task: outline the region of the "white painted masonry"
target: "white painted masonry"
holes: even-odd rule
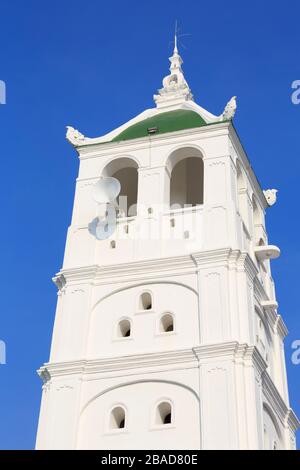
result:
[[[120,128],[101,138],[89,139],[73,129],[68,129],[68,139],[76,147],[80,161],[72,219],[68,232],[63,267],[53,279],[59,290],[50,360],[38,370],[44,384],[37,440],[37,449],[295,449],[294,432],[300,425],[289,404],[283,344],[287,331],[278,310],[269,259],[279,256],[279,250],[269,244],[265,224],[265,213],[268,203],[251,167],[231,121],[235,111],[235,99],[231,100],[220,117],[213,116],[195,103],[181,70],[181,60],[176,47],[171,59],[171,74],[164,79],[163,87],[155,98],[158,107],[146,111]],[[97,215],[97,207],[92,197],[92,188],[101,175],[119,175],[125,189],[130,177],[130,198],[134,199],[135,170],[138,174],[137,215],[118,218],[115,232],[110,238],[100,241],[91,235],[88,226]],[[129,127],[149,117],[176,110],[194,111],[209,125],[125,140],[110,141]],[[175,167],[187,158],[192,165],[203,161],[203,200],[198,206],[170,211],[170,197],[184,199],[192,185],[192,178],[200,184],[201,176],[185,163],[172,183]],[[170,314],[173,321],[162,323],[163,314]]]

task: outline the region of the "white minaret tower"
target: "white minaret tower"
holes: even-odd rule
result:
[[[163,86],[154,97],[156,107],[145,111],[119,128],[100,138],[87,138],[69,126],[66,139],[76,148],[80,162],[72,219],[68,232],[63,267],[53,279],[59,292],[50,359],[38,372],[44,383],[37,441],[37,449],[295,449],[295,431],[300,425],[289,404],[283,344],[287,331],[278,310],[269,260],[280,256],[279,248],[269,244],[265,224],[265,209],[276,201],[276,190],[262,191],[231,121],[237,108],[234,96],[220,116],[214,116],[195,103],[181,68],[182,60],[178,52],[176,38],[169,75],[163,79]],[[113,215],[106,225],[104,206],[95,202],[96,186],[109,196],[108,177],[116,178],[122,184],[118,203],[122,207],[127,196],[127,208],[120,210],[115,222]]]

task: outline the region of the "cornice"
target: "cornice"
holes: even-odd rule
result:
[[[241,345],[237,342],[228,342],[224,343],[205,344],[194,347],[193,350],[200,364],[208,360],[218,358],[226,360],[235,357],[236,353],[240,348],[244,350],[245,346],[247,346],[243,344]]]
[[[233,250],[228,247],[223,249],[212,250],[190,253],[192,254],[173,257],[168,257],[139,261],[109,265],[94,265],[82,267],[64,268],[53,278],[54,280],[61,279],[61,275],[68,282],[84,281],[97,283],[112,281],[116,279],[124,280],[125,276],[137,278],[142,276],[144,278],[149,275],[162,276],[186,273],[195,273],[201,268],[206,267],[228,265],[232,268],[237,265],[238,269],[243,267],[248,271],[252,266],[250,257],[246,253],[242,253],[238,250]]]
[[[89,282],[94,278],[96,274],[98,269],[98,265],[89,265],[91,266],[87,266],[75,268],[62,269],[53,277],[53,281],[57,286],[57,279],[62,279],[62,277],[65,281],[65,286],[67,282],[69,282],[84,281]]]
[[[37,372],[43,383],[44,384],[46,384],[51,378],[51,376],[48,370],[45,366],[42,366],[41,368],[37,370]]]
[[[260,301],[268,301],[269,299],[269,297],[264,287],[258,278],[257,275],[254,279],[254,293],[255,297],[259,304],[262,302]],[[257,273],[258,275],[258,271],[257,269]]]
[[[111,357],[92,359],[84,359],[80,360],[46,363],[37,371],[43,381],[48,381],[51,377],[70,375],[77,375],[123,371],[131,369],[144,369],[163,366],[189,364],[193,367],[211,360],[221,360],[244,361],[245,365],[254,365],[259,372],[265,371],[267,365],[258,351],[256,347],[249,346],[245,343],[241,344],[237,342],[206,344],[187,349],[139,354],[119,357]]]
[[[250,256],[247,252],[243,252],[244,257],[244,261],[243,266],[244,267],[246,272],[251,280],[253,282],[256,277],[258,273],[258,270],[254,262]]]
[[[162,366],[178,365],[190,363],[195,367],[197,367],[197,363],[192,349],[185,349],[183,350],[177,350],[173,351],[148,353],[142,354],[119,357],[111,357],[95,359],[86,359],[75,361],[69,361],[44,364],[38,371],[39,377],[54,377],[58,376],[88,374],[124,371],[131,369],[150,368]]]
[[[297,417],[291,408],[286,405],[284,401],[272,380],[267,372],[265,371],[262,376],[262,384],[263,392],[266,398],[272,409],[276,414],[282,423],[292,427],[293,431],[295,431],[300,427],[300,423]]]
[[[96,265],[74,268],[63,268],[56,276],[62,274],[67,282],[74,282],[84,280],[98,284],[116,281],[128,281],[128,277],[135,279],[143,277],[143,279],[150,275],[157,277],[163,277],[167,274],[171,276],[185,272],[195,273],[195,267],[190,255],[185,255],[183,256],[161,258],[108,265]]]
[[[296,432],[300,427],[300,422],[298,418],[294,412],[290,407],[289,409],[286,418],[286,423],[289,428],[294,432]]]
[[[59,273],[57,273],[52,279],[53,283],[55,284],[59,291],[63,290],[66,284],[66,280],[63,274]]]
[[[281,316],[282,315],[277,315],[275,327],[277,332],[282,340],[288,335],[288,330]]]
[[[232,252],[232,249],[228,247],[224,248],[205,251],[195,252],[190,255],[196,267],[198,268],[215,265],[215,266],[221,263],[226,264]]]
[[[188,138],[190,142],[197,140],[203,136],[208,137],[213,137],[225,135],[228,135],[228,130],[230,126],[230,122],[219,122],[221,123],[212,124],[203,127],[180,130],[178,131],[144,137],[131,140],[111,142],[101,143],[91,143],[76,148],[80,159],[95,158],[113,154],[120,152],[120,153],[138,151],[149,148],[150,143],[152,148],[164,145],[168,145],[173,141],[180,139],[184,140]]]
[[[266,362],[259,351],[256,346],[251,346],[253,347],[249,347],[249,353],[251,350],[251,356],[253,360],[253,363],[256,369],[261,376],[265,371],[266,371],[268,366]]]
[[[195,272],[194,266],[192,261],[190,255],[184,255],[182,256],[159,258],[147,260],[130,262],[128,263],[122,263],[115,265],[99,266],[96,278],[98,280],[105,279],[108,277],[113,277],[118,276],[122,277],[134,274],[135,276],[140,274],[145,275],[158,272],[164,275],[168,272],[173,273],[181,272],[187,270]]]
[[[278,319],[277,310],[277,303],[269,306],[268,305],[264,305],[264,301],[261,301],[260,304],[261,309],[265,312],[265,315],[270,326],[272,327],[273,331],[276,331],[276,327]]]

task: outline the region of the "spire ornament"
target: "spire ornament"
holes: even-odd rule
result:
[[[174,46],[173,55],[169,58],[170,64],[170,74],[165,77],[164,78],[162,83],[164,87],[158,90],[159,95],[154,95],[154,100],[158,108],[165,107],[173,105],[177,105],[181,103],[186,101],[193,100],[193,96],[190,89],[188,84],[185,79],[181,66],[183,62],[182,58],[179,54],[177,44],[177,26],[175,30]]]

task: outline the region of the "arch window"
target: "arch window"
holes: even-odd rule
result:
[[[170,402],[164,401],[160,403],[156,406],[155,423],[157,425],[164,425],[171,424],[173,421],[173,415],[172,406]]]
[[[126,413],[124,408],[120,406],[116,406],[111,410],[110,415],[109,425],[110,429],[114,430],[119,429],[124,429],[126,426]]]
[[[144,292],[140,295],[139,302],[139,310],[152,310],[153,307],[152,296],[150,292]]]
[[[117,336],[120,338],[126,338],[131,336],[131,322],[127,319],[123,319],[118,323],[117,332]]]
[[[160,322],[159,329],[160,333],[167,333],[174,332],[174,319],[173,315],[169,313],[164,313],[166,314],[163,314],[160,320]]]

